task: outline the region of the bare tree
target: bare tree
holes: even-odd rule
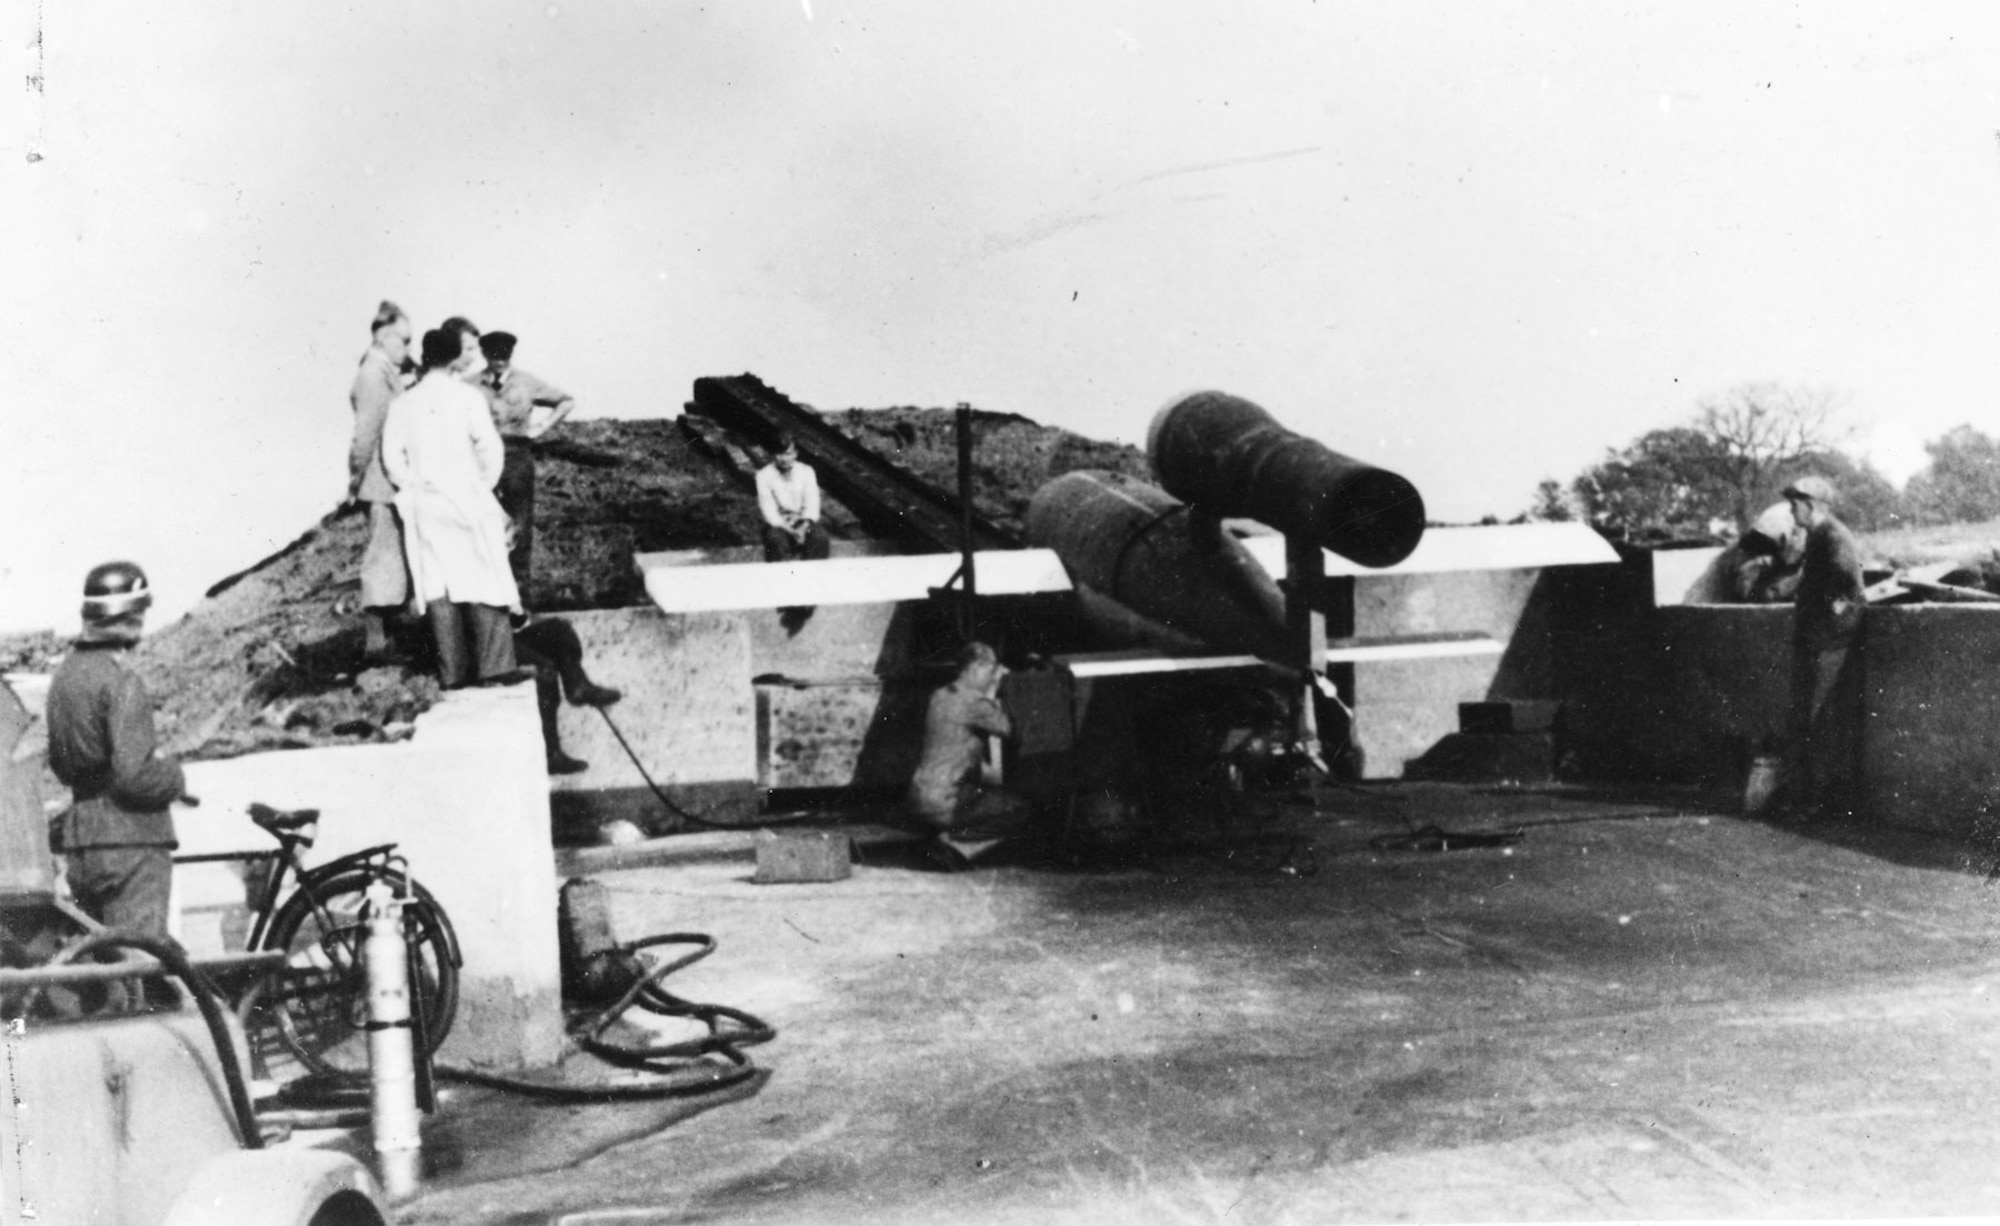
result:
[[[1701,400],[1694,424],[1722,450],[1721,462],[1733,491],[1734,511],[1740,524],[1747,524],[1775,490],[1769,488],[1782,471],[1813,455],[1838,449],[1853,430],[1842,422],[1845,405],[1842,395],[1824,388],[1763,382],[1741,384]]]

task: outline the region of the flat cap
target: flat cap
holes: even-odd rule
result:
[[[1820,503],[1832,504],[1836,498],[1834,487],[1825,478],[1815,475],[1808,475],[1796,479],[1784,488],[1783,495],[1787,498],[1801,498]]]

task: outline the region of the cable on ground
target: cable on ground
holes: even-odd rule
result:
[[[814,814],[774,819],[766,817],[744,822],[723,822],[691,812],[674,801],[652,777],[634,749],[607,709],[601,706],[595,708],[612,732],[650,790],[670,813],[689,824],[712,830],[737,831],[785,825],[814,824],[827,824],[824,819]]]

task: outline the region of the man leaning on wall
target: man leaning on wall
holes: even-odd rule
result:
[[[1806,475],[1783,490],[1806,541],[1795,603],[1791,664],[1791,686],[1781,816],[1800,823],[1854,812],[1858,734],[1858,645],[1864,599],[1859,547],[1851,531],[1834,515],[1835,489],[1825,478]]]

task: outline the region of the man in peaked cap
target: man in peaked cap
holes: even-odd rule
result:
[[[528,371],[515,367],[512,360],[518,337],[504,330],[481,335],[478,343],[486,364],[481,383],[504,447],[504,466],[495,492],[513,527],[508,558],[518,585],[526,584],[533,537],[534,471],[531,442],[560,423],[575,409],[575,398]]]
[[[1859,635],[1864,600],[1859,548],[1852,532],[1834,515],[1835,489],[1825,478],[1810,474],[1793,481],[1783,492],[1806,539],[1795,603],[1785,777],[1786,809],[1801,821],[1852,810],[1852,797],[1844,793],[1855,783],[1854,756],[1858,743],[1853,694],[1853,651]]]

